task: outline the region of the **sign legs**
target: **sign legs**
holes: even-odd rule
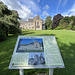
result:
[[[20,75],[24,75],[24,70],[23,69],[19,69],[19,73]]]
[[[53,68],[49,68],[49,75],[53,75]]]
[[[23,69],[19,69],[19,73],[20,75],[24,75],[24,70]],[[53,68],[49,68],[49,75],[53,75]]]

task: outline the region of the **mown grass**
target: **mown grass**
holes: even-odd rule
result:
[[[51,36],[49,35],[53,36],[54,35],[55,36],[58,43],[59,48],[61,52],[61,54],[63,58],[65,66],[65,68],[61,69],[54,69],[54,75],[75,75],[75,32],[74,31],[70,31],[58,30],[39,30],[41,31],[37,30],[38,31],[30,30],[26,30],[21,32],[23,33],[19,35],[42,35],[47,36],[45,35]],[[8,69],[8,68],[11,58],[15,45],[17,38],[18,35],[10,35],[10,33],[8,39],[2,42],[0,42],[0,75],[19,75],[19,71],[18,73],[19,70],[14,70]],[[49,70],[47,69],[34,69],[30,70],[26,69],[28,70],[24,70],[25,75],[37,75],[35,74],[40,73],[44,72],[48,74]]]

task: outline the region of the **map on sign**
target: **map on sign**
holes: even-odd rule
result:
[[[55,36],[18,36],[18,37],[15,47],[11,60],[11,61],[9,65],[9,69],[18,69],[22,68],[26,69],[35,68],[51,68],[52,67],[57,68],[55,67],[63,68],[64,66],[64,65],[60,52],[56,41]]]

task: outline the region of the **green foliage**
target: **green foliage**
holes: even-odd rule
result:
[[[67,16],[65,17],[64,18],[60,20],[59,26],[56,28],[54,29],[65,29],[70,30],[74,30],[75,22],[75,16],[72,16],[70,17]]]
[[[72,25],[71,23],[72,26],[72,30],[74,28],[75,24],[75,16],[71,16],[70,18],[72,22]]]
[[[72,26],[73,25],[67,25],[66,29],[69,30],[71,30]]]
[[[5,40],[7,38],[5,34],[4,34],[2,30],[0,30],[0,42]]]
[[[64,17],[60,14],[58,14],[53,17],[52,29],[54,29],[59,26],[60,20]]]
[[[63,29],[59,26],[54,29],[55,30],[59,30]]]
[[[52,19],[51,21],[51,16],[47,16],[45,19],[45,27],[46,31],[48,28],[50,30],[51,29]]]
[[[68,24],[67,22],[64,22],[64,18],[63,20],[62,18],[59,24],[59,27],[62,29],[66,29]]]
[[[66,16],[62,19],[61,24],[64,22],[67,23],[70,23],[70,17]]]
[[[9,33],[12,34],[16,34],[21,33],[21,30],[20,29],[15,27],[16,26],[10,26],[10,28]]]
[[[11,10],[8,9],[6,5],[4,5],[1,1],[0,4],[0,29],[4,32],[1,34],[6,34],[4,35],[8,36],[9,30],[11,32],[14,34],[21,32],[19,28],[20,23],[19,23],[18,19],[20,19],[18,14],[17,11]],[[9,29],[11,28],[9,27],[11,26],[15,29]],[[13,33],[12,30],[13,30],[15,32]]]
[[[74,30],[75,30],[75,26],[71,29]]]

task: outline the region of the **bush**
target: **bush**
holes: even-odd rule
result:
[[[0,42],[5,40],[7,37],[1,29],[0,32]]]
[[[47,31],[48,30],[52,30],[51,27],[48,27]]]
[[[54,29],[55,30],[59,30],[63,29],[59,26]]]
[[[16,26],[10,26],[10,28],[9,33],[12,34],[16,34],[21,33],[21,30],[20,29],[15,27]]]
[[[67,25],[66,29],[69,30],[71,30],[72,26],[73,25]]]
[[[74,30],[75,30],[75,26],[71,29]]]

